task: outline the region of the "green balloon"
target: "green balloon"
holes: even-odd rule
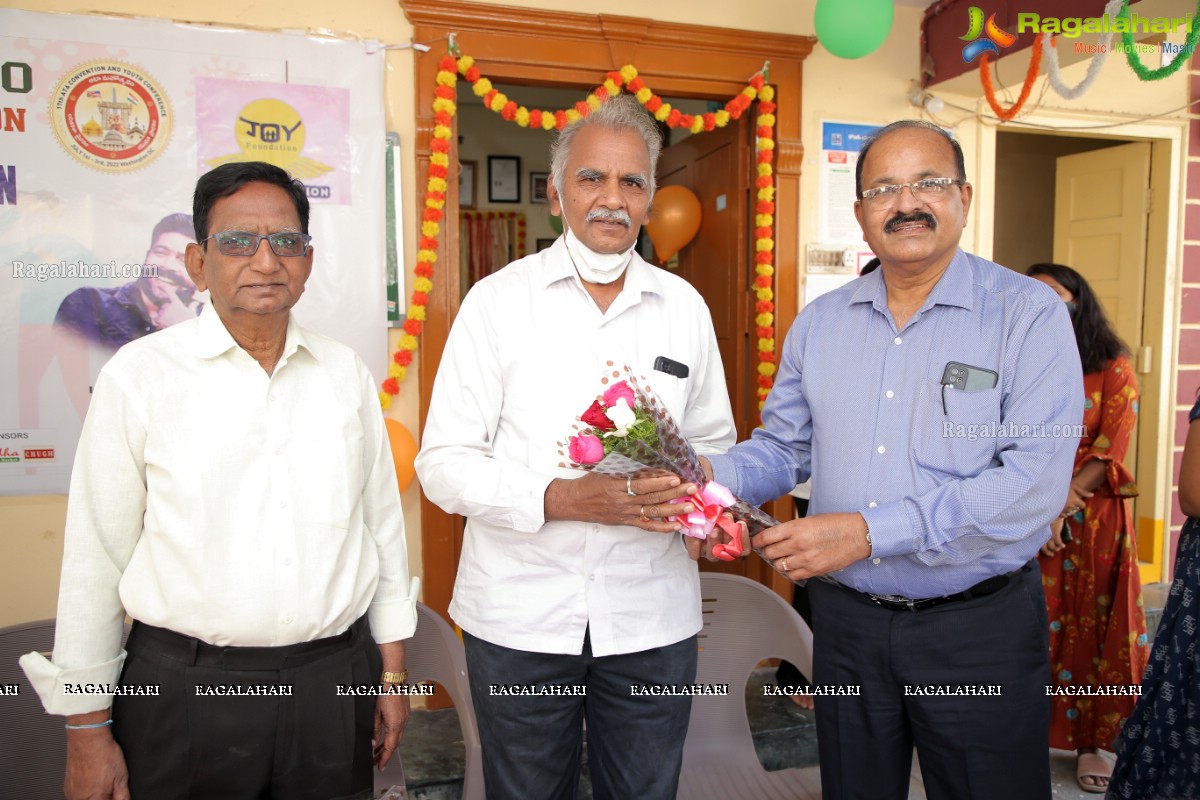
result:
[[[561,235],[564,229],[561,217],[550,213],[549,218],[550,227],[554,230],[556,234]]]
[[[894,11],[892,0],[818,0],[814,13],[814,25],[819,43],[835,56],[846,59],[860,58],[874,52],[886,40],[893,22]]]

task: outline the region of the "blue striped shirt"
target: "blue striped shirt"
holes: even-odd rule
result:
[[[858,511],[867,519],[873,542],[873,555],[831,575],[857,591],[922,598],[952,594],[1027,563],[1048,539],[1048,525],[1065,506],[1083,409],[1082,370],[1066,305],[1046,285],[960,250],[921,307],[899,331],[887,306],[886,287],[878,270],[814,301],[799,315],[784,343],[776,382],[763,410],[763,426],[724,456],[711,456],[716,479],[750,502],[758,504],[782,495],[812,474],[811,514]],[[967,391],[942,385],[948,361],[997,372],[995,388]]]

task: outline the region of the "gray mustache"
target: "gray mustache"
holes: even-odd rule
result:
[[[620,210],[594,209],[587,214],[586,221],[591,222],[596,220],[615,221],[622,223],[627,227],[631,226],[631,218],[627,212]]]
[[[898,214],[889,220],[884,227],[885,232],[890,233],[900,225],[912,222],[924,222],[929,225],[931,229],[936,230],[937,224],[936,219],[930,214],[926,212],[915,212],[907,214]]]

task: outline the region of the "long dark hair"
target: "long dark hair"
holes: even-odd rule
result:
[[[1084,374],[1088,374],[1102,370],[1108,362],[1122,355],[1129,356],[1129,349],[1113,329],[1092,288],[1080,273],[1069,267],[1053,263],[1041,263],[1030,266],[1026,273],[1031,277],[1042,275],[1052,278],[1073,295],[1075,306],[1072,320]]]

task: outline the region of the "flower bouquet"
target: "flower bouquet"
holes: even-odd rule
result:
[[[706,478],[696,453],[667,409],[647,386],[642,386],[627,365],[622,372],[615,370],[600,381],[609,386],[582,414],[567,442],[559,442],[560,454],[570,460],[559,465],[599,472],[617,477],[632,477],[671,473],[701,488],[696,494],[671,502],[692,504],[694,511],[670,518],[684,525],[684,534],[704,540],[716,525],[724,528],[734,541],[714,545],[713,555],[728,562],[741,555],[748,543],[742,542],[740,527],[728,523],[721,513],[728,509],[736,521],[744,521],[751,536],[780,523],[765,512],[735,497],[727,487]]]

